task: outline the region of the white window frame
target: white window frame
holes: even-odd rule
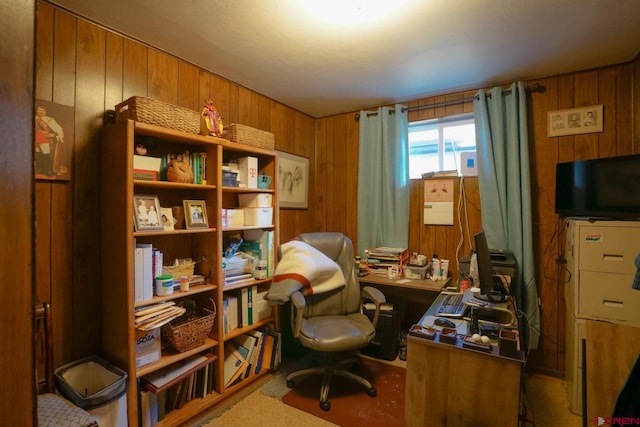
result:
[[[438,155],[438,167],[437,171],[443,171],[444,169],[445,156],[446,150],[445,151],[444,130],[448,127],[454,125],[475,124],[473,113],[466,113],[466,114],[427,120],[409,123],[409,135],[413,132],[424,130],[433,130],[437,129],[438,133],[437,153]],[[456,157],[456,166],[458,171],[460,171],[461,166],[458,159]],[[410,142],[409,147],[409,158],[411,159],[412,144]],[[473,150],[459,150],[462,151],[475,151],[475,147]],[[427,172],[433,172],[431,171],[422,171],[422,173]],[[412,179],[416,179],[416,176],[412,176]]]

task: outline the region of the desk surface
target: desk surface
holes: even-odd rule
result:
[[[432,281],[428,279],[423,280],[405,279],[407,278],[395,279],[389,279],[383,275],[373,274],[368,274],[368,275],[357,278],[361,284],[367,284],[387,286],[428,291],[439,293],[449,282],[449,280]]]

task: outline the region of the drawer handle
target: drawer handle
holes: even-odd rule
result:
[[[624,304],[623,301],[605,300],[607,299],[603,300],[603,305],[605,306],[619,308],[623,308]]]
[[[603,254],[603,261],[609,261],[620,262],[624,261],[624,255],[620,254]]]

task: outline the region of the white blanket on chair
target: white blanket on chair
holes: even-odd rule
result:
[[[345,285],[345,278],[339,265],[321,252],[303,241],[293,240],[281,245],[281,252],[282,256],[276,267],[272,284],[266,298],[273,304],[282,304],[289,301],[291,293],[299,290],[306,295],[316,294],[337,289]]]

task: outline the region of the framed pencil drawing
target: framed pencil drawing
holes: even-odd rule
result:
[[[304,157],[299,156],[283,152],[279,152],[279,161],[278,182],[280,187],[279,196],[279,204],[281,208],[308,209],[309,164],[309,159]]]
[[[592,105],[594,106],[552,111],[548,111],[548,136],[550,137],[602,132],[603,130],[603,105]]]

